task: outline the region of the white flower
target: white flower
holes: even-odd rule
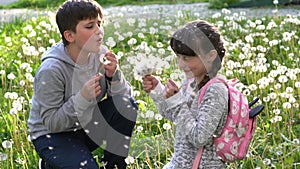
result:
[[[8,79],[13,80],[17,77],[13,74],[15,73],[13,73],[12,72],[8,74],[7,77]]]
[[[274,109],[273,112],[275,115],[279,115],[281,112],[281,110],[279,109]]]
[[[296,82],[295,81],[295,86],[296,88],[300,88],[300,81]]]
[[[170,130],[171,129],[171,125],[169,123],[165,123],[164,122],[163,127],[165,130]]]
[[[21,80],[19,83],[20,86],[25,86],[25,84],[26,84],[24,80]]]
[[[138,33],[138,37],[140,38],[144,38],[145,37],[143,33]]]
[[[126,164],[134,164],[134,158],[131,156],[128,156],[128,158],[127,156],[125,160]]]
[[[287,93],[293,93],[293,88],[291,87],[287,87],[286,90]]]
[[[298,145],[300,141],[298,140],[300,139],[293,139],[292,143],[293,141],[293,143]]]
[[[18,157],[15,161],[16,163],[21,164],[25,164],[26,161],[25,160]]]
[[[269,94],[270,99],[274,99],[273,100],[277,98],[277,94],[274,92],[273,92]]]
[[[292,106],[290,102],[284,102],[282,106],[284,107],[282,108],[289,109],[292,107]]]
[[[153,118],[154,116],[154,112],[149,110],[148,110],[145,115],[145,118]]]
[[[279,44],[279,41],[277,40],[273,40],[269,42],[270,47],[274,46]]]
[[[277,116],[277,115],[270,120],[272,122],[270,123],[275,123],[281,121],[282,121],[282,116]]]
[[[161,114],[155,114],[154,118],[159,121],[163,119],[161,118],[163,118]]]
[[[12,107],[18,111],[21,111],[23,107],[22,105],[19,101],[15,100],[14,100],[12,104]]]
[[[263,161],[264,164],[268,166],[269,165],[271,164],[271,160],[269,158],[265,158]]]
[[[131,45],[129,46],[133,45],[137,43],[137,40],[134,38],[130,38],[132,39],[128,40],[127,44],[128,42],[128,45]]]
[[[280,89],[281,88],[281,84],[278,83],[274,85],[275,90],[276,89]]]
[[[137,132],[142,132],[143,131],[143,127],[141,126],[137,126]]]
[[[7,160],[8,156],[6,154],[0,153],[0,162],[3,161]]]
[[[5,37],[5,43],[10,43],[11,41],[11,37]]]
[[[5,149],[12,148],[12,143],[13,142],[6,140],[2,142],[2,145]]]
[[[49,43],[53,45],[57,42],[53,39],[49,39]]]
[[[19,111],[15,108],[11,108],[13,109],[10,109],[10,114],[13,115],[17,114],[18,112]]]
[[[114,39],[112,38],[114,37],[108,37],[106,44],[107,45],[112,48],[113,47],[117,44],[116,43]]]
[[[1,70],[0,73],[0,75],[4,75],[5,74],[5,70]]]
[[[288,80],[287,76],[283,75],[282,75],[278,77],[278,81],[282,83],[286,83]]]

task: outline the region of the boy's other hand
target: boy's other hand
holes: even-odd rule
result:
[[[86,99],[89,100],[95,98],[100,95],[101,91],[101,88],[99,80],[104,76],[100,74],[98,74],[94,76],[88,81],[87,81],[81,89],[80,91],[82,96]]]
[[[151,92],[149,91],[154,90],[158,83],[159,82],[157,78],[151,75],[147,75],[142,78],[143,82],[143,89],[147,92]]]

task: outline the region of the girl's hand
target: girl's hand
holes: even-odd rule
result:
[[[102,75],[98,74],[94,76],[88,81],[87,81],[81,89],[80,92],[83,97],[88,100],[95,98],[100,95],[101,91],[101,88],[99,80],[104,76]]]
[[[115,54],[111,51],[110,51],[106,53],[105,56],[108,61],[109,61],[108,64],[107,63],[104,67],[105,69],[105,73],[107,77],[113,77],[116,71],[118,63],[118,59],[117,59]]]
[[[158,83],[159,82],[157,78],[151,75],[146,75],[146,76],[142,78],[143,82],[143,89],[147,92],[151,92],[149,91],[154,90]]]
[[[179,90],[179,89],[175,82],[170,79],[170,81],[169,79],[165,87],[164,96],[166,98],[168,98],[172,96],[178,92]]]

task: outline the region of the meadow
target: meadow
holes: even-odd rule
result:
[[[228,164],[228,168],[250,168],[261,169],[270,168],[295,169],[300,167],[300,45],[300,16],[280,16],[275,13],[271,16],[259,16],[249,18],[246,12],[234,13],[227,9],[216,11],[208,16],[204,16],[187,8],[179,8],[172,5],[168,8],[150,8],[146,6],[142,10],[131,7],[113,7],[105,11],[105,45],[109,46],[119,57],[120,66],[127,79],[131,82],[135,97],[139,104],[139,112],[138,119],[131,144],[130,154],[126,161],[131,169],[156,169],[161,168],[170,160],[173,151],[174,133],[174,125],[162,117],[147,93],[142,90],[141,78],[148,69],[155,70],[154,74],[164,82],[170,77],[180,84],[183,74],[177,65],[176,57],[171,51],[169,44],[170,37],[174,31],[188,21],[199,19],[204,19],[216,25],[224,37],[227,52],[221,73],[229,79],[236,77],[242,81],[238,87],[250,100],[258,96],[261,103],[265,105],[264,111],[258,116],[256,132],[247,156],[244,160]],[[35,73],[41,62],[41,56],[46,50],[61,39],[55,21],[55,13],[50,10],[46,15],[28,18],[27,20],[16,20],[10,23],[0,23],[0,83],[1,87],[0,104],[0,169],[37,169],[39,158],[28,138],[27,123],[33,91],[33,82]],[[95,159],[101,157],[102,150],[95,151]]]

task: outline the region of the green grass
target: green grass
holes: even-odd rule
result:
[[[300,110],[299,106],[300,100],[300,72],[299,67],[300,45],[299,16],[295,17],[281,16],[263,17],[248,19],[238,14],[229,13],[220,11],[220,15],[204,18],[219,27],[226,41],[227,56],[223,66],[222,73],[228,78],[238,77],[245,84],[241,89],[251,101],[256,95],[260,97],[261,101],[266,107],[258,118],[257,129],[249,150],[249,155],[244,160],[228,164],[228,168],[259,168],[263,169],[272,168],[296,168],[300,166]],[[173,151],[174,131],[174,126],[158,115],[157,109],[150,98],[142,89],[140,80],[136,75],[142,70],[137,66],[144,62],[150,60],[152,55],[161,63],[167,63],[163,65],[157,65],[155,74],[164,82],[171,76],[176,82],[180,83],[182,72],[178,69],[174,55],[168,48],[169,36],[181,25],[191,20],[199,18],[188,10],[181,11],[181,15],[171,15],[162,11],[162,8],[151,11],[154,15],[140,15],[138,11],[133,11],[134,15],[128,15],[124,12],[124,19],[114,13],[110,13],[106,17],[110,20],[104,24],[105,34],[105,41],[111,39],[116,42],[116,46],[111,46],[113,51],[120,56],[120,64],[121,68],[133,87],[135,97],[140,104],[140,110],[130,150],[130,155],[135,161],[127,168],[134,169],[146,169],[161,168],[170,160]],[[0,108],[0,163],[0,169],[36,169],[39,158],[28,138],[27,127],[27,121],[31,105],[30,103],[33,92],[33,78],[40,63],[41,56],[45,50],[61,39],[54,21],[53,15],[29,18],[28,20],[17,20],[11,23],[0,23]],[[96,151],[95,156],[100,158],[102,151]],[[149,48],[139,48],[141,46]],[[143,56],[139,60],[138,56]]]

